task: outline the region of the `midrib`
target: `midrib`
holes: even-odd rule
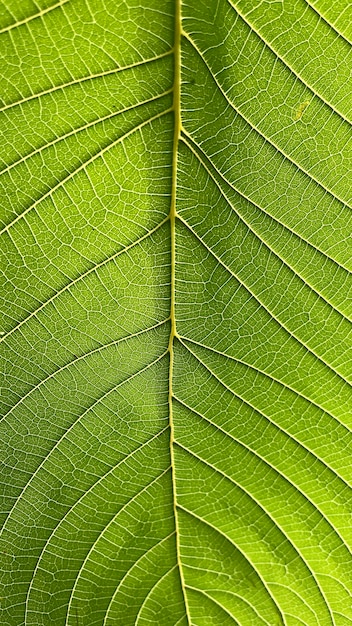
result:
[[[190,620],[185,589],[185,585],[182,568],[180,560],[180,551],[179,530],[177,508],[174,451],[175,440],[174,435],[173,404],[173,377],[174,355],[174,341],[177,336],[175,310],[175,283],[176,237],[175,229],[176,223],[177,170],[178,154],[178,146],[180,138],[181,128],[181,16],[181,0],[175,0],[175,27],[174,50],[174,73],[173,96],[174,130],[172,164],[172,179],[170,213],[169,212],[170,224],[171,266],[170,265],[171,283],[170,308],[170,326],[169,349],[170,360],[169,365],[169,391],[168,395],[169,413],[170,435],[170,452],[172,479],[173,505],[175,523],[176,539],[176,553],[180,579],[188,622],[190,625]]]

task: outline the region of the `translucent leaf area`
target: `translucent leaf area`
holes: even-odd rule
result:
[[[352,389],[352,130],[352,9],[348,0],[155,0],[3,0],[0,10],[1,86],[0,186],[2,243],[1,338],[3,382],[0,426],[1,530],[0,540],[1,626],[352,626]]]

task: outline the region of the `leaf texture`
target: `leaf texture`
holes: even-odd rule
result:
[[[1,402],[1,625],[12,626],[347,626],[352,623],[352,510],[351,506],[352,354],[352,211],[352,94],[351,8],[348,0],[211,0],[60,0],[4,0],[0,15],[2,66],[0,172],[3,272],[1,341],[4,385]]]

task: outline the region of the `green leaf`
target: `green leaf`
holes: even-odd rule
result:
[[[351,10],[349,0],[183,0],[61,0],[4,0],[0,15],[2,62],[0,174],[3,255],[2,328],[3,393],[1,431],[1,625],[8,626],[347,626],[352,623],[352,517],[351,266],[352,201]]]

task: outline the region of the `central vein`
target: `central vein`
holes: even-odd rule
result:
[[[173,341],[176,335],[175,300],[175,231],[176,209],[177,181],[177,172],[178,146],[181,130],[181,95],[180,91],[181,87],[181,17],[181,0],[175,0],[175,29],[174,52],[174,73],[173,96],[174,128],[173,150],[172,161],[172,181],[171,196],[170,215],[171,255],[171,297],[170,316],[171,322],[170,343],[169,350],[172,358],[172,351]]]
[[[177,168],[178,154],[178,146],[180,138],[181,128],[181,0],[175,0],[175,28],[174,51],[174,72],[173,95],[174,130],[172,162],[172,179],[170,213],[171,265],[171,283],[170,320],[171,326],[170,330],[169,347],[170,362],[169,367],[169,397],[170,449],[172,479],[173,503],[176,537],[176,545],[177,561],[188,621],[190,623],[183,573],[180,558],[180,552],[179,529],[176,496],[176,485],[174,451],[175,440],[174,435],[173,404],[173,378],[174,356],[174,341],[177,336],[175,310],[175,274],[176,252],[176,235],[175,231],[176,223]]]

